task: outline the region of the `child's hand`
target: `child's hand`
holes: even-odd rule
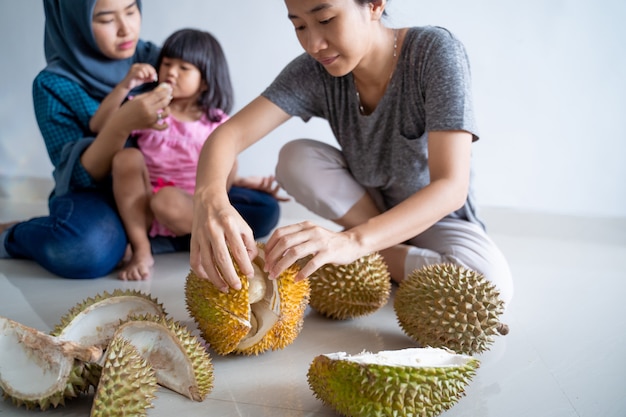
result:
[[[156,82],[158,77],[156,69],[152,65],[145,63],[136,63],[131,66],[126,76],[121,83],[123,86],[129,90],[131,90],[143,84],[150,82]]]
[[[264,177],[258,176],[249,176],[247,177],[238,177],[234,180],[233,185],[245,188],[253,189],[265,192],[271,195],[279,201],[290,201],[290,197],[279,196],[278,194],[281,189],[279,185],[275,183],[275,176],[268,176]]]

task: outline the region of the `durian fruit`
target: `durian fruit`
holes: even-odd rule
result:
[[[499,317],[504,312],[504,302],[500,299],[498,290],[478,272],[453,264],[435,264],[413,271],[400,285],[395,295],[394,306],[398,321],[404,332],[421,346],[445,347],[459,353],[471,355],[485,351],[493,341],[493,336],[499,334],[504,335],[508,333],[508,326],[500,322]]]
[[[91,411],[91,417],[115,417],[128,416],[139,417],[147,415],[147,409],[152,408],[157,388],[157,380],[154,371],[133,345],[124,339],[115,337],[107,346],[101,378],[95,393]]]
[[[310,366],[307,374],[309,386],[316,397],[342,415],[350,417],[390,416],[411,416],[430,417],[435,416],[452,407],[465,392],[465,388],[475,374],[480,362],[469,356],[457,354],[446,349],[430,348],[412,348],[407,349],[374,353],[363,352],[357,355],[349,355],[343,352],[322,355],[315,357]]]
[[[196,337],[191,334],[187,328],[178,322],[168,318],[149,315],[143,316],[134,316],[119,326],[113,338],[123,338],[133,345],[147,362],[155,371],[158,384],[181,394],[195,401],[203,401],[212,389],[214,376],[213,367],[208,353]]]
[[[282,349],[292,343],[300,332],[310,292],[308,280],[295,282],[294,278],[298,271],[297,265],[293,265],[286,270],[275,280],[270,280],[264,270],[264,245],[258,242],[259,254],[253,261],[254,275],[250,280],[236,269],[243,287],[239,290],[230,290],[227,294],[220,291],[209,281],[199,277],[191,270],[187,277],[185,286],[186,308],[197,324],[202,336],[219,355],[234,353],[250,355],[270,350]]]
[[[26,326],[4,317],[0,317],[0,387],[5,398],[10,398],[16,406],[24,406],[28,409],[39,408],[43,410],[65,404],[65,400],[76,397],[90,388],[82,376],[85,362],[95,362],[102,356],[102,350],[95,346],[82,346],[73,342],[64,341],[33,328]]]
[[[385,261],[379,253],[375,252],[360,258],[347,265],[338,265],[328,264],[321,267],[309,277],[311,289],[310,306],[321,314],[327,317],[340,320],[354,318],[367,315],[376,311],[386,304],[389,298],[391,290],[390,276]]]
[[[121,321],[132,315],[150,314],[160,316],[167,316],[164,307],[155,298],[135,290],[122,290],[116,289],[111,293],[105,292],[89,298],[80,302],[68,311],[62,318],[60,323],[56,325],[51,334],[65,340],[74,341],[83,345],[97,345],[105,349]]]

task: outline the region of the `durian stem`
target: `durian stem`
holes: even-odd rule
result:
[[[502,335],[507,335],[509,332],[509,327],[508,325],[503,323],[499,323],[496,329],[499,334]]]

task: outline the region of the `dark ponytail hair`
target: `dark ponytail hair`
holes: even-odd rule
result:
[[[227,62],[221,46],[214,36],[207,32],[194,29],[181,29],[169,36],[163,44],[157,64],[159,69],[164,57],[186,61],[198,68],[202,78],[207,83],[207,89],[201,93],[198,99],[198,104],[211,122],[217,122],[221,121],[221,115],[215,110],[219,109],[228,114],[232,110],[234,95]]]

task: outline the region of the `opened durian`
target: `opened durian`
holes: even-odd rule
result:
[[[51,334],[65,340],[73,341],[85,345],[97,345],[103,348],[107,346],[120,323],[120,320],[124,320],[133,315],[150,314],[160,316],[166,316],[165,308],[155,298],[134,290],[117,290],[112,293],[105,292],[82,301],[73,307],[68,312],[55,327]]]
[[[347,265],[338,265],[328,264],[321,267],[309,277],[311,289],[310,306],[323,315],[327,317],[340,320],[359,317],[373,313],[386,304],[389,298],[391,289],[390,275],[385,262],[381,255],[376,252],[361,258]]]
[[[401,283],[395,296],[394,307],[399,324],[405,333],[422,346],[445,347],[459,353],[471,355],[485,351],[493,341],[493,336],[499,334],[504,335],[508,333],[508,326],[500,322],[499,317],[504,312],[504,305],[495,286],[485,279],[483,275],[475,271],[454,264],[436,264],[414,271]]]
[[[195,401],[203,401],[213,387],[213,368],[209,355],[196,337],[191,334],[186,327],[171,319],[149,315],[132,317],[120,326],[115,333],[114,338],[123,338],[133,345],[155,371],[158,384],[181,394]]]
[[[82,346],[76,343],[62,340],[58,338],[0,316],[0,387],[5,397],[10,398],[16,406],[24,406],[28,409],[39,408],[43,410],[60,405],[64,405],[66,399],[76,397],[90,388],[82,376],[85,363],[98,361],[103,351],[97,346]]]
[[[470,356],[460,355],[444,349],[426,348],[414,348],[394,351],[383,351],[376,353],[365,352],[352,356],[342,352],[317,356],[312,362],[307,373],[309,385],[316,397],[343,415],[350,417],[391,416],[411,416],[430,417],[435,416],[452,407],[464,393],[466,386],[474,375],[479,365],[478,361]]]
[[[264,244],[258,244],[260,254],[253,260],[254,276],[249,279],[236,269],[243,287],[239,290],[230,290],[227,294],[220,291],[209,281],[199,277],[192,271],[187,275],[185,290],[187,309],[196,322],[202,336],[218,354],[225,355],[232,352],[242,354],[258,354],[264,351],[282,349],[293,342],[302,328],[304,314],[309,298],[309,284],[307,280],[296,282],[294,280],[299,268],[294,264],[286,270],[276,280],[270,280],[264,270]]]
[[[128,416],[139,417],[147,415],[147,409],[153,407],[152,403],[157,389],[157,381],[155,372],[134,346],[125,339],[116,337],[109,344],[107,348],[101,377],[94,398],[91,411],[91,417],[113,417]]]

